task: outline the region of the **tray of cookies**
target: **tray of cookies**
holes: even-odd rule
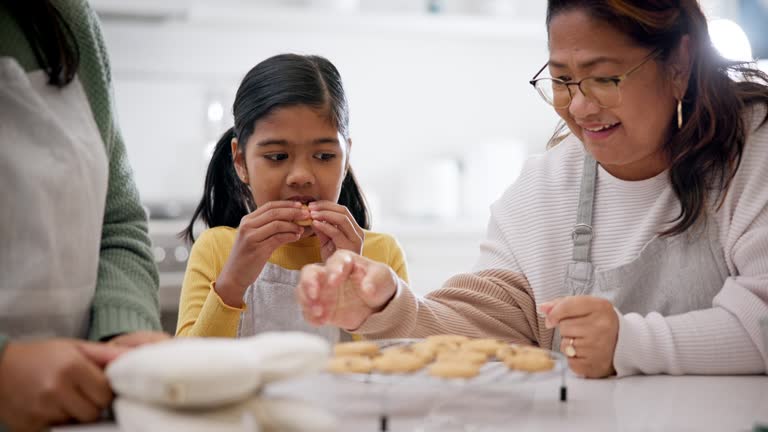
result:
[[[459,335],[435,335],[420,339],[392,339],[338,343],[334,348],[334,356],[328,360],[326,371],[338,376],[370,383],[393,384],[416,380],[420,383],[458,383],[462,385],[500,384],[506,381],[527,380],[564,373],[568,363],[562,354],[536,347],[511,344],[490,338],[474,339]]]

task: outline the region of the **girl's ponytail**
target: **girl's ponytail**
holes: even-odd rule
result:
[[[347,172],[342,184],[338,204],[347,207],[357,223],[362,229],[370,230],[371,226],[371,217],[367,207],[367,202],[360,186],[353,172],[351,166]]]
[[[232,161],[231,144],[232,140],[235,136],[234,128],[229,128],[217,142],[206,173],[203,197],[194,212],[189,224],[179,235],[190,243],[194,242],[194,226],[199,218],[207,227],[223,226],[238,227],[241,219],[255,208],[247,186],[239,178],[236,172]]]

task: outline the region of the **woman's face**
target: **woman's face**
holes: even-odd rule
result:
[[[660,63],[651,58],[619,84],[621,103],[615,108],[602,108],[592,99],[583,95],[575,86],[571,86],[572,100],[568,107],[555,110],[571,130],[583,143],[586,149],[612,175],[627,180],[638,180],[651,177],[666,169],[667,161],[662,150],[664,142],[670,134],[670,127],[675,114],[677,99],[672,85]],[[594,20],[579,9],[558,14],[550,21],[549,36],[549,70],[552,77],[571,82],[592,76],[608,77],[622,75],[641,63],[653,52],[633,43],[630,38],[607,24]]]
[[[261,206],[270,201],[285,200],[300,201],[304,203],[319,200],[337,201],[347,169],[350,145],[338,132],[337,128],[330,123],[325,112],[308,106],[297,105],[277,109],[257,121],[254,131],[247,141],[245,155],[235,151],[236,142],[232,141],[235,166],[242,179],[246,173],[255,204]]]

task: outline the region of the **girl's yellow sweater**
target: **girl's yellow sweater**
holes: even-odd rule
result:
[[[201,234],[192,247],[182,287],[179,308],[179,314],[176,335],[181,336],[207,336],[236,337],[241,314],[246,308],[236,308],[226,305],[215,291],[214,284],[230,254],[238,231],[230,227],[216,227],[207,230]],[[403,281],[408,281],[407,268],[403,251],[396,240],[390,235],[366,231],[362,255],[373,260],[388,264]],[[271,256],[269,262],[290,270],[300,270],[304,265],[321,262],[318,238],[313,236],[278,248]]]

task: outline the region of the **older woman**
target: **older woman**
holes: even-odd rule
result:
[[[386,268],[356,255],[341,252],[325,264],[305,268],[297,291],[307,320],[316,324],[332,323],[368,337],[418,337],[440,332],[487,336],[563,350],[573,371],[588,377],[640,374],[765,374],[768,354],[759,330],[759,319],[768,316],[768,179],[763,171],[768,164],[767,76],[749,65],[728,63],[713,50],[704,15],[696,1],[549,0],[547,18],[550,58],[530,83],[564,120],[568,134],[556,134],[547,153],[528,161],[519,179],[492,207],[492,215],[475,274],[457,276],[425,298],[418,298]]]

